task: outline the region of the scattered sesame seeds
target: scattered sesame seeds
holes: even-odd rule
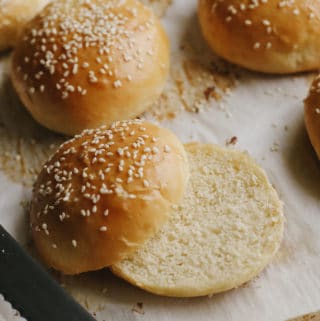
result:
[[[50,178],[35,191],[41,205],[41,198],[45,198],[45,206],[39,210],[37,217],[41,218],[58,212],[57,217],[62,225],[73,215],[83,217],[83,222],[87,221],[87,217],[98,215],[109,216],[109,209],[105,209],[107,196],[112,194],[123,199],[135,200],[141,191],[141,186],[148,188],[155,184],[147,176],[146,166],[153,168],[159,161],[159,157],[155,156],[161,152],[166,153],[171,153],[171,147],[163,143],[162,139],[147,133],[147,128],[141,120],[133,120],[129,121],[121,121],[113,123],[110,128],[104,126],[97,129],[87,129],[67,142],[61,145],[57,152],[44,166],[44,170]],[[39,230],[49,236],[48,225],[44,222]],[[70,212],[60,212],[61,206],[70,208]],[[108,227],[104,224],[100,231],[105,232]],[[77,213],[72,214],[72,207],[79,209]],[[77,240],[72,240],[73,247],[77,247]],[[77,164],[71,168],[70,164]]]
[[[215,15],[221,5],[225,14],[225,19],[226,23],[231,22],[234,18],[238,19],[242,19],[244,26],[250,27],[250,26],[262,24],[265,28],[267,36],[266,42],[258,41],[254,42],[253,47],[254,50],[262,49],[269,50],[272,46],[272,42],[275,37],[279,36],[279,31],[281,28],[272,25],[272,15],[270,14],[270,21],[267,16],[262,19],[258,20],[259,14],[256,16],[251,12],[254,10],[260,8],[264,5],[274,6],[274,8],[280,10],[279,14],[285,12],[294,18],[299,15],[306,14],[309,20],[317,18],[316,8],[311,4],[302,5],[296,0],[278,0],[270,3],[270,0],[249,0],[244,3],[240,3],[234,2],[234,5],[230,5],[228,1],[219,0],[214,3],[211,8],[211,13]],[[254,17],[253,20],[246,18],[245,14],[246,10],[248,13],[248,17]]]
[[[155,49],[151,41],[143,50],[137,43],[136,36],[137,30],[146,33],[146,38],[151,35],[150,31],[153,27],[153,15],[143,20],[138,19],[137,8],[133,5],[125,1],[79,0],[77,7],[72,0],[52,2],[42,14],[40,14],[41,24],[27,31],[23,39],[33,50],[29,56],[23,57],[22,62],[17,68],[17,72],[21,73],[24,81],[28,82],[28,93],[34,95],[37,87],[42,94],[45,89],[44,84],[39,83],[44,75],[58,77],[55,89],[59,92],[61,99],[67,99],[74,95],[86,95],[90,87],[100,82],[105,83],[105,78],[109,79],[114,88],[121,88],[124,81],[131,81],[133,77],[129,74],[120,74],[112,63],[116,61],[120,63],[118,57],[122,57],[123,64],[134,64],[137,70],[141,70],[145,64],[145,60],[154,55]],[[78,79],[74,76],[78,74],[80,68],[87,71],[87,85],[78,84]],[[86,51],[91,55],[92,50],[97,51],[93,64],[86,61]],[[33,70],[29,71],[32,63]],[[121,6],[121,11],[116,9]]]

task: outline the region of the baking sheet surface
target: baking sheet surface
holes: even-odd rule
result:
[[[313,74],[304,74],[287,77],[267,76],[246,71],[223,62],[212,54],[202,39],[196,17],[196,0],[176,0],[156,9],[162,13],[167,9],[162,19],[170,37],[172,48],[172,70],[165,93],[145,116],[159,121],[173,130],[184,142],[195,141],[216,143],[222,145],[232,142],[230,147],[246,150],[264,167],[285,204],[286,226],[284,240],[281,249],[272,263],[259,277],[238,289],[210,297],[190,299],[179,299],[154,296],[131,286],[115,277],[107,270],[74,277],[63,277],[55,275],[59,281],[76,299],[93,313],[99,321],[114,321],[149,320],[156,321],[175,320],[179,321],[244,320],[283,320],[320,309],[320,167],[308,139],[303,122],[303,100],[306,96]],[[65,138],[49,132],[34,122],[20,104],[11,86],[8,76],[10,57],[4,53],[0,58],[0,217],[2,224],[26,247],[33,253],[33,248],[28,236],[26,204],[30,198],[31,184],[41,164]],[[0,299],[0,321],[2,316],[2,304]]]

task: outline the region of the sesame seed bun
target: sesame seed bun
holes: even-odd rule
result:
[[[32,235],[38,250],[47,265],[68,274],[76,274],[87,271],[99,269],[116,263],[135,251],[143,243],[154,235],[170,217],[172,206],[180,202],[186,187],[189,174],[187,158],[183,146],[174,134],[168,130],[149,123],[136,120],[116,122],[108,129],[104,127],[93,130],[87,130],[64,144],[60,148],[46,164],[35,183],[30,215]]]
[[[292,73],[320,68],[320,60],[319,56],[320,44],[319,40],[320,34],[320,3],[314,0],[294,1],[272,0],[265,1],[235,0],[199,0],[198,14],[203,34],[208,43],[217,54],[229,61],[252,70],[268,73]]]
[[[314,148],[319,159],[320,159],[320,74],[314,80],[311,86],[308,97],[305,100],[304,116],[305,120],[306,128],[311,142]]]
[[[29,1],[21,0],[0,0],[0,51],[5,50],[11,48],[15,45],[19,35],[25,24],[37,14],[50,0],[27,0]]]
[[[110,125],[113,121],[133,118],[145,111],[160,94],[165,84],[169,66],[169,46],[167,37],[159,21],[150,10],[136,0],[111,1],[105,0],[57,0],[49,5],[26,27],[14,52],[12,66],[12,77],[13,83],[23,103],[37,121],[47,128],[68,135],[76,134],[87,128],[96,128],[102,125]]]

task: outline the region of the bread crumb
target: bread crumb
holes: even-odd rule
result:
[[[209,86],[211,87],[207,87],[204,92],[204,95],[207,101],[211,99],[210,98],[220,99],[221,97],[216,91],[216,87],[214,86]]]
[[[101,290],[102,294],[106,294],[108,290],[107,288],[104,288]]]
[[[233,145],[234,145],[238,142],[238,138],[235,136],[232,137],[228,140],[226,142],[226,146]]]
[[[144,315],[145,313],[143,306],[143,302],[138,302],[133,306],[132,311],[133,312],[135,312],[139,314]]]
[[[280,147],[279,143],[275,142],[274,142],[270,148],[270,151],[273,152],[278,152],[279,151],[279,147]]]

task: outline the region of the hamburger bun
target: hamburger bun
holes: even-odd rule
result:
[[[31,230],[36,247],[47,265],[66,274],[75,274],[100,269],[116,263],[133,253],[139,246],[155,234],[170,217],[172,205],[179,203],[185,190],[189,174],[187,158],[183,146],[174,134],[168,130],[147,122],[134,120],[113,123],[109,129],[105,127],[85,131],[62,145],[59,149],[45,165],[34,186],[30,217]]]
[[[234,0],[199,0],[198,15],[203,35],[214,52],[229,61],[252,70],[268,73],[275,73],[280,74],[301,72],[320,68],[320,3],[314,0],[286,1],[275,0],[257,1],[246,0],[242,1]]]
[[[279,248],[283,236],[284,220],[282,205],[276,192],[268,180],[264,171],[246,154],[238,151],[225,149],[212,145],[190,144],[186,146],[191,174],[189,183],[182,202],[175,209],[170,219],[157,234],[144,244],[130,257],[112,266],[112,272],[138,287],[158,295],[181,297],[192,297],[213,294],[235,288],[250,280],[263,270],[272,259]]]
[[[49,129],[68,135],[76,134],[87,128],[96,128],[102,125],[109,125],[114,121],[134,118],[146,110],[153,101],[158,98],[165,84],[169,66],[169,46],[167,37],[158,19],[154,14],[137,0],[56,0],[45,8],[40,14],[27,25],[13,54],[11,73],[13,84],[24,105],[38,122]]]

